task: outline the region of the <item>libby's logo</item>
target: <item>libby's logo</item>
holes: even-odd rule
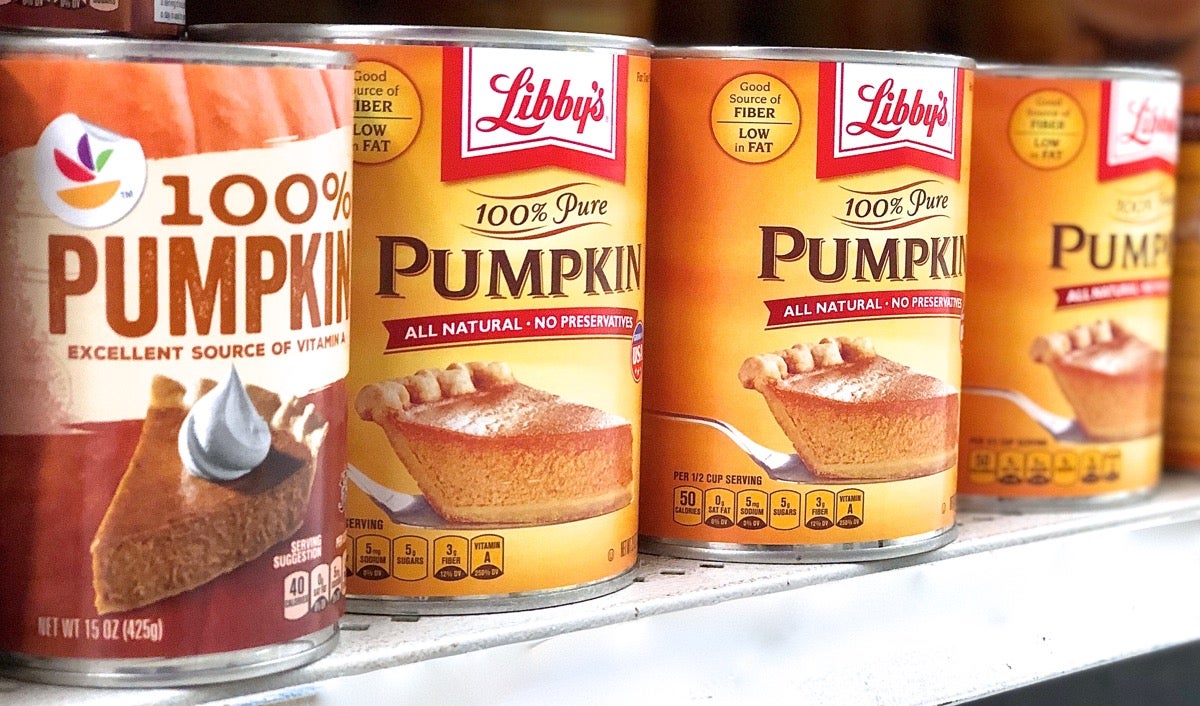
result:
[[[1101,132],[1100,157],[1097,172],[1098,180],[1103,181],[1158,169],[1173,175],[1178,162],[1180,118],[1180,91],[1178,83],[1163,81],[1115,80],[1103,82],[1101,94]]]
[[[868,133],[876,137],[887,139],[895,138],[905,126],[922,125],[926,127],[925,138],[932,138],[935,128],[946,125],[949,113],[947,94],[943,91],[938,91],[934,100],[929,102],[924,100],[923,89],[917,88],[910,97],[908,88],[896,90],[894,80],[888,77],[878,86],[867,85],[859,88],[858,97],[871,105],[865,121],[848,123],[845,128],[848,134],[856,136]]]
[[[576,124],[576,134],[582,135],[589,120],[600,121],[605,117],[604,88],[595,81],[591,82],[589,95],[571,96],[571,79],[563,79],[555,91],[551,78],[536,79],[533,67],[525,66],[513,78],[503,74],[493,76],[489,83],[493,91],[504,96],[504,103],[498,116],[483,116],[475,121],[474,128],[482,133],[504,130],[520,136],[535,135],[544,129],[548,120],[561,122],[572,121]]]
[[[958,179],[961,173],[964,71],[951,67],[890,66],[871,64],[822,63],[820,67],[817,177],[822,178],[874,171],[900,166],[913,166]]]
[[[548,166],[558,166],[623,182],[625,169],[625,99],[627,91],[628,60],[624,54],[597,52],[550,52],[519,49],[447,47],[443,53],[443,116],[442,181],[450,181]]]

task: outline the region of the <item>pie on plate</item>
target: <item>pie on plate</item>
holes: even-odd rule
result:
[[[602,515],[628,505],[632,499],[632,429],[629,421],[596,408],[567,401],[556,395],[518,382],[506,363],[453,363],[444,369],[426,369],[404,377],[367,384],[357,395],[356,410],[361,419],[378,424],[432,508],[448,521],[483,524],[551,524]]]
[[[271,447],[264,461],[237,480],[218,482],[195,476],[186,469],[178,451],[178,437],[191,404],[216,386],[216,381],[204,379],[190,392],[176,380],[156,375],[151,384],[150,401],[137,446],[91,544],[95,608],[102,614],[135,609],[199,587],[255,558],[299,530],[307,509],[319,448],[329,425],[312,408],[291,398],[286,402],[270,391],[250,385],[245,388],[256,410],[270,423]]]
[[[959,421],[959,393],[946,383],[877,354],[869,338],[823,339],[815,344],[801,343],[785,350],[746,358],[737,375],[744,388],[760,391],[776,421],[813,475],[822,479],[889,480],[929,475],[949,468],[956,462]]]
[[[1049,333],[1034,339],[1030,354],[1033,360],[1048,366],[1063,395],[1074,410],[1078,422],[1088,437],[1098,440],[1113,441],[1134,439],[1160,433],[1164,392],[1165,355],[1115,321],[1104,318],[1089,325],[1080,325],[1066,331]]]

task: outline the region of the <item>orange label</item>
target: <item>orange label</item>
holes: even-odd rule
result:
[[[1195,111],[1200,105],[1200,92],[1193,85],[1185,90],[1185,112],[1182,123],[1180,159],[1177,180],[1178,184],[1170,314],[1170,362],[1167,373],[1164,443],[1164,460],[1168,466],[1200,471],[1200,406],[1196,403],[1200,390],[1200,252],[1200,126],[1200,116]]]
[[[580,586],[612,578],[631,568],[636,558],[636,482],[640,418],[644,209],[649,59],[610,49],[573,50],[338,44],[357,54],[355,179],[356,201],[350,389],[358,402],[350,420],[350,480],[347,509],[351,545],[349,591],[358,596],[399,599],[510,596]]]
[[[1151,488],[1159,478],[1171,239],[1175,197],[1174,150],[1179,101],[1178,85],[1168,80],[1015,77],[980,73],[977,83],[974,159],[975,183],[988,186],[973,191],[963,381],[963,412],[959,491],[996,497],[1081,498]]]
[[[304,637],[334,624],[343,610],[345,541],[342,496],[347,365],[350,126],[336,119],[350,99],[350,71],[286,66],[252,68],[203,63],[118,63],[50,56],[0,60],[0,83],[10,88],[0,106],[0,124],[17,126],[0,141],[0,262],[7,284],[0,293],[0,321],[9,335],[0,376],[9,393],[0,402],[0,486],[6,520],[0,528],[0,569],[22,588],[0,603],[0,650],[52,657],[122,658],[181,657],[259,647]],[[196,630],[217,616],[220,629]]]
[[[646,409],[641,519],[643,536],[688,542],[767,546],[834,545],[933,534],[952,526],[958,416],[959,336],[961,324],[968,165],[961,138],[969,129],[971,72],[954,66],[870,66],[808,61],[656,58],[651,117],[653,141],[647,235],[653,255],[648,262]]]

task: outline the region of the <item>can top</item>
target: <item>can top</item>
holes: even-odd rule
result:
[[[760,60],[819,61],[846,63],[865,63],[960,68],[972,69],[976,65],[974,59],[948,54],[904,51],[802,47],[742,46],[712,46],[656,47],[655,58],[702,58],[740,60]]]
[[[181,63],[268,66],[286,65],[307,68],[353,68],[356,59],[349,53],[318,49],[205,44],[159,40],[127,39],[108,36],[76,36],[12,33],[0,32],[0,58],[10,58],[20,55],[39,55],[72,56],[89,60],[159,63]]]
[[[653,47],[647,39],[614,35],[540,30],[480,28],[472,27],[405,25],[271,23],[227,23],[190,26],[188,37],[204,40],[243,42],[274,42],[352,44],[383,44],[477,46],[540,49],[609,49],[648,53]]]
[[[1124,79],[1171,81],[1181,81],[1181,74],[1173,69],[1159,65],[1137,65],[1133,64],[1121,65],[1049,65],[993,63],[980,63],[976,71],[981,75],[1021,78],[1097,80]]]

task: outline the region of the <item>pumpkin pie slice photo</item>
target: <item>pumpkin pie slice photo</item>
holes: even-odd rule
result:
[[[1040,336],[1034,340],[1030,350],[1031,359],[1048,367],[1086,436],[1094,440],[1113,441],[1136,439],[1160,433],[1164,390],[1165,355],[1115,321],[1104,319],[1090,324]]]
[[[584,519],[613,512],[632,503],[632,429],[629,421],[594,407],[563,400],[558,395],[517,382],[507,363],[452,363],[444,369],[425,369],[404,377],[368,384],[359,391],[355,407],[360,419],[378,424],[433,511],[449,522],[500,526],[553,524]]]
[[[243,386],[234,370],[222,384],[205,378],[190,389],[172,379],[158,375],[152,380],[149,404],[137,446],[91,544],[95,608],[102,614],[138,608],[195,589],[251,561],[298,531],[306,515],[319,449],[329,427],[312,406],[252,385]]]
[[[959,422],[959,392],[947,383],[877,354],[869,338],[826,338],[814,344],[801,343],[784,350],[748,357],[737,374],[744,388],[761,392],[772,415],[816,480],[888,481],[928,475],[949,469],[956,463]]]

